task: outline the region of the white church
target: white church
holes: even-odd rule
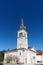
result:
[[[10,50],[6,52],[5,51],[4,58],[4,65],[9,64],[10,65],[11,63],[17,65],[36,65],[41,64],[42,65],[43,63],[43,52],[41,50],[37,50],[32,47],[28,47],[28,37],[26,27],[24,26],[24,22],[22,18],[20,28],[17,33],[17,48],[15,49]]]

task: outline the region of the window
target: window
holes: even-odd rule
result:
[[[35,56],[33,56],[33,59],[35,59]]]
[[[37,63],[41,63],[41,61],[37,61]]]
[[[19,33],[19,37],[23,36],[22,35],[22,33]]]
[[[20,54],[21,56],[21,51]]]

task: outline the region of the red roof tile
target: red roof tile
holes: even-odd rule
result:
[[[40,50],[36,50],[36,55],[42,55],[42,51]]]

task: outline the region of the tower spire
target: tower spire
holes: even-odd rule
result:
[[[24,25],[24,21],[22,17],[21,22],[20,29],[26,29],[26,27]]]
[[[22,17],[21,21],[21,25],[24,26],[24,21]]]

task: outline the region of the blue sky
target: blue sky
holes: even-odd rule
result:
[[[21,23],[21,19],[23,16],[24,20],[24,23],[27,29],[28,33],[28,42],[29,46],[33,46],[36,50],[37,49],[43,50],[43,0],[0,0],[0,50],[5,50],[9,48],[10,49],[16,48],[17,42],[17,31],[19,28]]]

